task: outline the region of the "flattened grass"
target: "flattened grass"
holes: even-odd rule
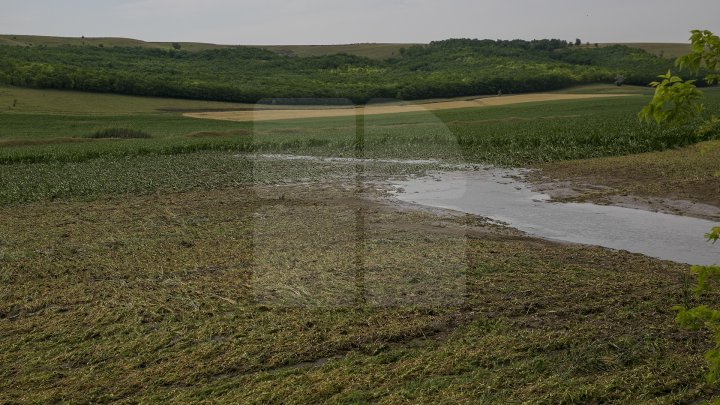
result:
[[[270,187],[168,194],[84,202],[51,203],[0,209],[6,221],[0,222],[0,282],[14,287],[0,292],[0,364],[0,400],[9,402],[212,401],[262,403],[283,401],[293,403],[416,402],[691,402],[717,393],[701,382],[705,336],[676,327],[671,305],[692,302],[686,266],[598,248],[562,245],[532,240],[470,220],[395,210],[357,200],[357,193],[330,185]],[[413,299],[392,305],[381,304],[396,297],[393,285],[420,296],[444,284],[432,276],[460,272],[461,287],[427,300]],[[358,239],[356,217],[359,207],[364,214],[364,238]],[[306,235],[284,246],[278,236],[296,232]],[[359,269],[351,257],[360,248],[366,259]],[[298,277],[297,282],[285,284],[287,273]]]
[[[355,167],[351,165],[339,165],[327,163],[299,161],[258,161],[230,152],[200,152],[190,153],[117,157],[105,157],[77,162],[61,162],[3,165],[0,174],[0,206],[16,205],[42,201],[63,200],[79,200],[90,201],[107,197],[127,195],[142,195],[182,191],[245,188],[258,184],[283,184],[307,181],[322,181],[335,178],[349,178],[355,175]],[[422,164],[415,165],[386,163],[367,166],[380,180],[392,175],[417,174],[437,166]]]

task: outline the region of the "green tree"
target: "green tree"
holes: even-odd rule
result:
[[[696,86],[693,80],[685,81],[668,70],[667,74],[658,76],[661,80],[650,83],[656,90],[653,99],[640,113],[640,118],[647,122],[655,121],[660,124],[673,125],[680,125],[696,119],[708,121],[713,121],[716,117],[703,117],[704,107],[702,102],[703,94]],[[676,59],[676,66],[681,69],[686,69],[697,75],[703,67],[709,71],[704,80],[709,85],[717,83],[720,79],[720,38],[709,31],[693,30],[691,37],[691,53]]]
[[[650,84],[656,89],[653,99],[639,114],[640,119],[649,122],[655,122],[662,125],[677,126],[693,121],[699,122],[694,134],[701,139],[718,128],[720,124],[720,119],[716,116],[707,116],[702,102],[703,94],[696,86],[693,80],[685,81],[668,70],[667,74],[659,76],[660,80]],[[691,53],[676,59],[676,67],[698,74],[703,68],[709,72],[704,79],[708,85],[717,83],[720,79],[720,38],[709,31],[693,30],[691,37]],[[720,380],[720,311],[703,305],[689,309],[681,305],[673,308],[678,311],[677,320],[680,325],[693,329],[706,329],[713,333],[715,345],[705,356],[709,366],[708,381],[713,382]],[[698,276],[698,284],[694,291],[699,297],[711,291],[720,280],[720,266],[693,266],[691,271]],[[714,243],[720,238],[720,227],[715,227],[705,236]]]

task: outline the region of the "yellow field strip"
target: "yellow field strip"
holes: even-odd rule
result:
[[[498,106],[532,102],[588,99],[593,98],[624,97],[633,94],[570,94],[548,93],[536,93],[532,94],[514,95],[495,97],[487,97],[470,100],[437,102],[417,104],[394,104],[369,106],[353,108],[322,108],[314,109],[310,108],[296,109],[240,111],[206,112],[196,112],[182,114],[187,117],[231,121],[262,121],[353,116],[359,113],[366,115],[393,114],[400,113],[434,111],[439,110],[482,107],[487,106]]]

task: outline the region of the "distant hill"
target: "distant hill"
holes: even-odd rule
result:
[[[691,48],[689,43],[603,43],[599,46],[623,45],[628,47],[641,49],[658,56],[663,56],[667,58],[675,58],[689,53]]]
[[[423,44],[399,43],[358,43],[356,44],[319,45],[259,45],[254,47],[266,49],[282,55],[301,56],[321,56],[342,53],[376,59],[385,59],[398,56],[401,48]],[[99,37],[93,38],[17,35],[0,34],[0,45],[14,45],[18,46],[37,45],[56,46],[60,45],[121,46],[138,47],[158,49],[172,49],[172,42],[149,42],[129,38]],[[647,43],[629,42],[627,43],[600,43],[599,46],[623,45],[628,47],[642,49],[653,54],[670,58],[675,58],[689,52],[691,46],[686,43]],[[247,45],[228,45],[193,42],[179,42],[181,49],[189,51],[200,51],[214,49],[233,48]],[[594,43],[589,46],[594,48]]]
[[[418,44],[401,44],[379,43],[364,43],[360,44],[330,45],[287,45],[261,46],[261,48],[270,50],[280,54],[286,54],[300,56],[304,57],[309,56],[321,56],[342,53],[375,59],[385,59],[399,56],[400,50]]]
[[[253,103],[264,99],[283,98],[349,99],[360,102],[381,98],[393,98],[409,100],[556,90],[581,84],[600,83],[611,84],[622,75],[625,84],[646,85],[673,63],[643,50],[619,45],[576,47],[557,39],[523,41],[452,39],[417,45],[364,44],[327,46],[283,46],[261,47],[182,43],[178,50],[169,43],[155,43],[117,38],[66,38],[15,36],[0,36],[0,83],[23,87],[48,88],[137,95]]]
[[[386,59],[399,55],[400,49],[414,45],[413,44],[359,43],[357,44],[327,45],[278,45],[256,46],[255,47],[266,49],[282,55],[295,56],[321,56],[342,53],[375,59]],[[156,49],[172,49],[173,42],[148,42],[136,39],[107,37],[99,37],[95,38],[13,35],[0,35],[0,45],[29,46],[37,46],[42,45],[49,46],[72,45],[80,46],[85,45],[89,46],[124,47],[138,47]],[[227,45],[192,42],[179,42],[181,49],[192,52],[216,49],[236,48],[246,45]]]

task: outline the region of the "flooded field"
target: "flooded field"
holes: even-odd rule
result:
[[[597,246],[636,253],[685,264],[714,264],[720,261],[718,253],[703,236],[716,224],[709,220],[627,207],[571,202],[556,202],[547,194],[536,190],[522,180],[527,169],[503,169],[491,166],[444,162],[430,159],[362,159],[347,157],[322,157],[293,155],[263,154],[254,156],[257,173],[264,170],[261,162],[283,161],[325,166],[349,166],[368,167],[369,171],[362,169],[354,173],[353,167],[344,170],[344,177],[358,176],[352,183],[355,188],[386,188],[397,200],[420,206],[448,209],[493,220],[533,236],[549,240]],[[376,175],[364,178],[369,172],[376,172]],[[413,170],[398,170],[404,166]]]
[[[588,203],[558,203],[550,201],[549,196],[533,191],[528,185],[517,179],[522,171],[485,168],[473,171],[435,172],[428,176],[418,177],[395,183],[397,198],[403,201],[427,206],[450,209],[481,216],[505,223],[531,235],[553,240],[592,245],[644,254],[649,256],[683,263],[702,264],[716,264],[720,258],[717,251],[710,246],[703,236],[716,224],[707,220],[622,207],[600,205]]]

